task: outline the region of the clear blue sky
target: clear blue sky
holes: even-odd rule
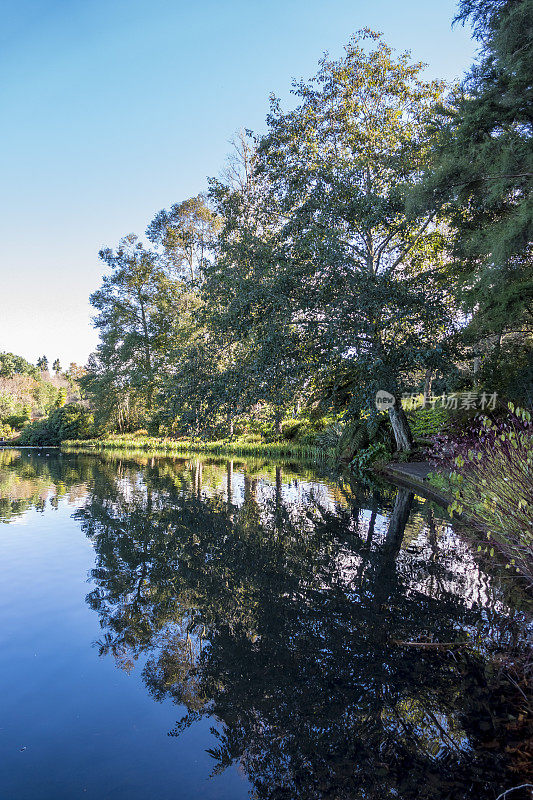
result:
[[[393,48],[411,50],[414,58],[428,63],[427,76],[458,79],[473,60],[474,48],[467,29],[450,27],[456,4],[448,0],[269,0],[204,0],[200,3],[173,0],[2,0],[0,105],[1,113],[0,350],[11,350],[33,361],[41,354],[83,364],[96,343],[87,296],[98,287],[104,269],[96,255],[102,245],[114,246],[123,235],[133,231],[141,234],[156,211],[205,189],[207,176],[220,174],[228,148],[228,140],[241,127],[263,130],[270,91],[289,101],[290,79],[311,76],[323,51],[338,57],[352,32],[365,26],[382,31]]]

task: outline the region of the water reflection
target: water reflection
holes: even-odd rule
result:
[[[267,800],[329,798],[491,798],[510,785],[503,756],[494,744],[498,735],[489,703],[485,665],[495,649],[525,637],[524,615],[516,609],[503,579],[483,572],[471,547],[459,538],[435,506],[401,489],[377,489],[318,479],[311,472],[288,465],[275,466],[193,459],[56,458],[46,461],[26,456],[24,470],[34,469],[38,487],[58,486],[85,496],[75,516],[94,546],[95,560],[87,602],[99,617],[102,631],[98,652],[114,658],[120,667],[131,672],[139,659],[146,688],[156,700],[170,698],[183,709],[171,735],[176,736],[203,717],[211,717],[219,744],[211,750],[214,775],[236,762],[251,781],[253,797]],[[468,649],[427,650],[401,644],[422,640],[448,643],[469,641]],[[2,482],[12,466],[7,462],[0,471]],[[23,501],[38,505],[34,494]]]
[[[86,497],[87,484],[94,472],[95,464],[94,459],[81,456],[74,459],[64,459],[55,450],[35,452],[31,450],[0,449],[0,522],[9,522],[21,517],[31,508],[43,512],[46,506],[56,508],[62,499],[72,505]]]

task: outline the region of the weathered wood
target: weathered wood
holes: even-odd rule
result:
[[[423,649],[439,650],[459,648],[467,646],[468,642],[453,642],[449,643],[429,642],[401,641],[399,640],[392,640],[392,643],[398,646],[407,647],[411,647]]]
[[[410,452],[413,447],[413,438],[406,415],[401,405],[401,401],[397,398],[395,405],[390,408],[388,412],[395,439],[397,450],[403,452]]]

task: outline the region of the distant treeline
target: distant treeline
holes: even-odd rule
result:
[[[70,402],[80,401],[80,391],[76,381],[84,371],[75,364],[71,364],[68,370],[62,371],[58,358],[54,362],[54,376],[49,372],[47,360],[44,356],[38,360],[37,365],[33,365],[20,356],[9,352],[0,352],[0,437],[6,439],[10,438],[33,420],[45,417],[55,409],[61,407]]]

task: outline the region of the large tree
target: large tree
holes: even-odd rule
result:
[[[112,271],[109,275],[104,276],[101,288],[91,295],[91,302],[98,312],[94,322],[101,334],[101,340],[96,352],[90,362],[90,373],[85,382],[86,388],[95,395],[103,394],[109,397],[113,406],[130,408],[133,402],[137,407],[140,400],[148,413],[152,410],[154,394],[156,387],[158,338],[160,326],[154,324],[159,312],[158,306],[165,280],[165,275],[157,254],[145,248],[135,235],[129,235],[121,241],[116,251],[109,248],[100,251],[100,257]]]
[[[300,342],[284,297],[277,295],[271,279],[276,263],[276,239],[279,229],[279,218],[275,205],[268,196],[265,178],[257,171],[257,143],[249,132],[240,132],[233,142],[234,146],[221,180],[211,179],[209,198],[219,224],[212,257],[206,268],[201,293],[203,304],[202,318],[207,332],[206,340],[217,361],[216,376],[207,393],[227,419],[229,431],[233,431],[233,421],[244,412],[254,409],[271,414],[279,434],[283,415],[302,380]]]
[[[268,290],[271,309],[281,309],[285,327],[297,332],[306,349],[305,364],[315,370],[314,379],[348,385],[352,412],[374,408],[374,396],[379,388],[390,392],[397,400],[390,412],[398,449],[409,449],[413,440],[398,398],[409,387],[413,370],[436,365],[443,350],[444,333],[454,317],[442,285],[445,266],[438,213],[408,213],[403,199],[406,185],[419,179],[431,144],[432,108],[444,89],[441,83],[421,80],[422,65],[411,63],[408,53],[395,57],[379,35],[365,29],[348,42],[345,56],[336,62],[324,57],[316,78],[293,89],[300,102],[296,109],[285,114],[275,98],[268,119],[269,131],[260,144],[256,169],[267,189],[263,207],[275,211],[269,258],[248,258],[248,283]],[[257,289],[246,309],[240,309],[241,319],[252,320],[257,308]],[[247,239],[254,241],[252,230]]]
[[[183,281],[194,284],[200,280],[206,263],[212,238],[216,233],[218,226],[218,220],[206,203],[202,194],[171,206],[169,210],[160,210],[149,225],[146,232],[150,241],[161,249],[165,257],[167,268]]]
[[[457,20],[471,23],[480,48],[478,57],[462,84],[442,108],[436,119],[439,136],[434,165],[425,183],[427,205],[436,208],[446,205],[449,216],[456,292],[471,320],[467,330],[468,339],[474,343],[486,340],[494,365],[504,362],[502,344],[515,342],[530,348],[533,317],[533,272],[532,268],[533,206],[532,194],[533,168],[533,0],[461,0]]]

